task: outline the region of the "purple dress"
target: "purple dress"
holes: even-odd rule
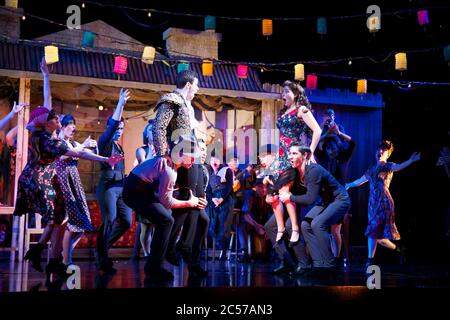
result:
[[[68,218],[67,225],[68,230],[75,232],[90,232],[94,231],[91,221],[89,210],[83,186],[78,171],[78,159],[76,158],[62,156],[55,163],[56,174],[61,184],[61,190],[63,195],[65,211]],[[74,143],[70,142],[74,148],[75,147]]]
[[[44,226],[50,223],[61,224],[65,218],[64,207],[59,205],[63,202],[60,183],[57,178],[54,165],[56,160],[67,152],[68,148],[65,142],[59,139],[52,137],[51,133],[41,130],[32,132],[29,153],[29,159],[19,178],[18,183],[17,197],[14,214],[18,216],[29,213],[39,213],[42,217],[42,222]]]
[[[368,210],[368,224],[365,235],[370,238],[379,239],[400,240],[400,235],[395,224],[394,202],[389,191],[389,187],[393,176],[392,166],[395,164],[391,162],[381,163],[368,169],[365,175],[370,184],[370,190]]]

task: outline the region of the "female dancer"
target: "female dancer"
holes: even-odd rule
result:
[[[139,222],[136,232],[136,241],[134,250],[134,254],[133,258],[138,260],[139,256],[139,246],[143,247],[144,255],[145,257],[149,255],[150,250],[151,238],[153,230],[153,226],[150,221],[140,222],[141,216],[137,215],[135,220]],[[143,134],[143,146],[138,148],[136,151],[136,160],[138,164],[139,164],[154,157],[155,155],[153,143],[153,138],[152,134],[153,124],[154,120],[149,120],[147,125],[144,129]]]
[[[61,128],[58,116],[52,108],[50,89],[49,73],[44,57],[41,63],[41,69],[44,81],[44,105],[38,108],[31,113],[27,129],[31,131],[30,145],[28,162],[21,174],[18,181],[17,199],[14,214],[18,216],[29,213],[39,213],[42,217],[42,221],[45,228],[38,244],[31,248],[25,255],[25,259],[31,261],[33,267],[38,271],[43,272],[40,262],[41,254],[45,245],[51,237],[52,246],[50,254],[51,260],[46,269],[47,273],[59,272],[62,268],[59,258],[61,250],[61,224],[65,221],[64,206],[56,205],[61,203],[62,195],[59,181],[56,176],[54,162],[62,155],[97,161],[107,162],[111,165],[115,165],[122,158],[117,156],[107,158],[83,151],[70,150],[64,141],[57,138],[56,131]]]
[[[415,152],[411,155],[410,159],[400,164],[393,163],[387,161],[394,149],[393,143],[387,140],[383,140],[378,147],[375,154],[377,162],[375,166],[369,168],[362,177],[350,183],[346,184],[347,189],[360,186],[366,182],[370,182],[370,191],[368,211],[368,224],[365,235],[368,237],[368,258],[367,265],[373,264],[377,243],[392,250],[394,250],[403,255],[404,249],[391,242],[391,240],[399,240],[400,238],[395,222],[394,202],[389,191],[389,186],[393,176],[393,172],[401,170],[420,159],[420,153]]]
[[[282,204],[276,195],[279,193],[289,192],[295,181],[297,176],[296,170],[292,169],[290,162],[288,158],[289,153],[289,149],[292,144],[299,144],[308,145],[313,154],[319,142],[321,134],[321,128],[312,114],[310,102],[306,96],[303,88],[297,83],[289,81],[285,81],[283,87],[282,98],[284,102],[284,106],[281,110],[277,120],[277,127],[280,131],[280,142],[278,156],[279,166],[277,179],[275,183],[267,177],[263,180],[265,184],[270,184],[267,189],[268,194],[266,201],[271,204],[275,215],[278,230],[276,238],[276,245],[278,245],[289,235],[285,229],[285,224]],[[300,233],[295,204],[288,200],[285,204],[292,224],[292,231],[289,246],[295,246],[299,241]]]
[[[78,171],[78,159],[73,157],[61,156],[55,163],[56,175],[60,184],[64,202],[65,214],[68,219],[65,228],[63,242],[63,254],[64,273],[69,265],[72,263],[72,251],[85,232],[92,232],[94,229],[91,223],[90,215],[83,186]],[[64,116],[61,122],[62,128],[59,134],[59,139],[65,142],[69,150],[80,152],[85,151],[90,152],[90,148],[96,148],[97,142],[89,137],[81,144],[73,140],[76,128],[76,122],[73,116],[69,114]]]

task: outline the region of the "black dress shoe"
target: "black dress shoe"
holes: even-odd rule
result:
[[[108,264],[107,264],[100,266],[98,269],[99,273],[103,275],[115,275],[117,273],[117,269],[116,269]]]
[[[150,278],[155,280],[166,281],[170,281],[174,279],[174,278],[173,274],[169,271],[161,267],[158,267],[154,268],[144,268],[145,274]]]
[[[31,266],[36,270],[40,272],[44,272],[40,263],[41,259],[41,254],[44,248],[45,247],[41,244],[39,243],[34,246],[30,248],[27,252],[24,257],[25,260],[29,260],[31,262]]]
[[[206,277],[208,274],[208,272],[202,268],[197,264],[193,265],[188,265],[188,270],[190,275],[193,276],[202,277]]]
[[[282,244],[288,237],[288,232],[285,230],[281,232],[277,232],[277,236],[278,234],[282,234],[282,236],[278,239],[280,240],[276,240],[274,246],[273,244],[273,248],[276,248]]]
[[[295,246],[299,243],[300,239],[300,233],[299,236],[297,240],[295,241],[289,241],[288,247],[289,245],[289,247],[293,247]],[[301,232],[298,230],[292,230],[292,233],[296,232],[299,233]]]
[[[296,269],[292,272],[293,275],[298,276],[304,276],[309,274],[312,270],[312,268],[309,268],[301,267],[299,264]]]
[[[292,270],[293,269],[288,266],[287,266],[283,263],[281,263],[277,268],[273,269],[272,273],[275,274],[283,274],[291,272]]]

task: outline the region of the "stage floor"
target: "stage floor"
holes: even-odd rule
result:
[[[164,287],[195,287],[214,288],[233,287],[237,288],[300,287],[332,286],[337,287],[349,286],[366,288],[367,276],[362,264],[354,264],[348,269],[342,269],[336,278],[313,278],[305,276],[275,275],[270,271],[279,264],[271,262],[236,263],[232,261],[210,261],[202,267],[207,267],[208,276],[202,279],[190,278],[185,264],[175,268],[167,263],[166,267],[174,273],[174,280],[169,283],[163,283]],[[381,271],[381,288],[450,288],[450,270],[448,266],[412,265],[380,265]],[[146,281],[143,269],[144,261],[118,260],[114,263],[118,273],[112,276],[100,276],[96,270],[94,261],[76,261],[76,265],[80,267],[81,275],[81,289],[121,289],[142,288],[155,285]],[[27,263],[23,263],[0,262],[0,293],[12,292],[68,290],[67,283],[63,281],[46,282],[45,274],[36,271]],[[41,265],[45,266],[44,260]]]

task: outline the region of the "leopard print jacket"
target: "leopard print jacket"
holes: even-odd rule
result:
[[[161,97],[156,106],[157,113],[156,116],[152,131],[153,137],[153,142],[156,156],[161,156],[169,154],[171,146],[173,148],[173,142],[181,135],[191,135],[191,130],[189,114],[189,110],[184,100],[181,95],[175,92],[171,92]]]

